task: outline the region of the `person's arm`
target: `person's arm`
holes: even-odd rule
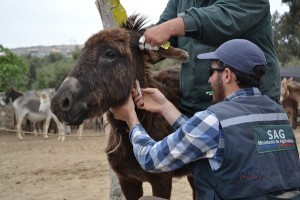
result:
[[[152,88],[147,88],[142,90],[143,97],[133,93],[138,108],[141,108],[152,112],[161,113],[170,123],[177,124],[185,123],[173,133],[169,135],[162,140],[157,142],[153,140],[139,122],[135,110],[135,106],[131,96],[128,99],[123,105],[111,109],[116,119],[126,121],[130,128],[130,140],[133,146],[135,156],[142,168],[147,171],[158,172],[171,171],[182,167],[186,164],[200,158],[211,158],[215,153],[218,147],[219,131],[219,122],[215,115],[207,111],[196,113],[194,117],[187,121],[185,119],[180,113],[165,97],[159,90]],[[173,122],[174,118],[178,119]]]
[[[195,160],[205,158],[212,158],[217,151],[219,139],[219,122],[215,115],[207,111],[197,113],[177,130],[166,137],[162,140],[157,142],[152,139],[141,125],[135,125],[130,131],[130,140],[133,146],[135,156],[142,168],[147,171],[156,173],[176,170]],[[182,120],[185,118],[180,118],[177,120]]]
[[[203,42],[205,44],[213,46],[218,46],[224,42],[231,39],[237,38],[241,35],[252,31],[256,28],[256,24],[260,24],[261,20],[266,20],[265,23],[268,23],[266,17],[269,13],[270,8],[268,0],[260,0],[254,2],[250,0],[241,1],[235,0],[228,0],[224,1],[216,1],[213,5],[205,7],[195,8],[191,8],[186,11],[183,19],[185,26],[185,36],[192,37]]]
[[[161,16],[162,19],[159,25],[148,29],[144,34],[145,36],[145,42],[153,46],[160,44],[170,39],[171,36],[182,36],[191,37],[200,41],[204,44],[212,46],[218,46],[228,40],[240,37],[242,35],[255,30],[257,24],[264,20],[268,23],[266,15],[269,15],[270,9],[269,1],[267,0],[252,1],[248,0],[243,1],[233,0],[229,0],[225,1],[217,1],[212,5],[205,7],[193,7],[185,11],[185,15],[184,16],[166,21],[169,16],[166,11],[172,8],[166,8],[165,12]],[[172,28],[175,24],[179,27],[176,30]],[[170,2],[170,6],[174,6]]]

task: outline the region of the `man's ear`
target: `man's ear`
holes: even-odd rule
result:
[[[230,69],[226,68],[224,71],[224,75],[225,83],[230,83],[232,81],[236,82],[237,80],[237,79],[234,73]]]
[[[224,73],[225,84],[226,83],[230,83],[232,75],[232,72],[227,68],[225,68]]]

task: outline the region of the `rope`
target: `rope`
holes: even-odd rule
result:
[[[107,122],[107,119],[105,115],[104,120],[103,130],[106,136],[108,136],[110,134],[111,128],[111,124],[108,120]],[[117,144],[115,148],[108,152],[107,151],[107,155],[113,154],[113,153],[117,151],[121,145],[122,141],[122,135],[120,135],[119,143]],[[107,125],[109,129],[108,128],[108,132],[106,132],[106,131]]]
[[[23,131],[22,130],[19,132],[33,135],[44,135],[44,133],[37,132],[33,132]],[[18,132],[17,130],[2,128],[0,128],[0,133],[5,131],[10,132]],[[103,136],[97,135],[82,135],[81,137],[101,137]],[[46,135],[51,136],[61,136],[63,135],[57,134],[49,133]],[[65,135],[65,137],[79,137],[78,135]]]
[[[113,153],[116,152],[121,145],[122,141],[122,135],[120,135],[120,139],[119,142],[116,147],[112,150],[106,153],[108,154],[108,155]]]

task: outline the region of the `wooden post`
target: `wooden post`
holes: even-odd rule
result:
[[[124,22],[127,20],[127,15],[125,10],[119,0],[96,0],[95,3],[100,14],[101,20],[102,20],[103,28],[109,28],[118,27]]]
[[[103,28],[109,28],[118,27],[127,19],[127,15],[125,10],[121,4],[119,0],[96,0],[95,3],[100,14],[101,20],[102,20]],[[110,190],[109,199],[112,200],[125,200],[125,198],[121,190],[119,182],[117,177],[114,171],[110,168],[109,167],[110,175]],[[106,126],[104,128],[104,132],[106,136],[107,142],[108,140],[108,135],[110,134],[111,130],[111,126],[107,119],[106,112],[103,116],[103,121]]]
[[[119,182],[117,177],[114,171],[109,167],[110,177],[110,189],[109,200],[125,200],[125,198],[121,190]],[[111,125],[108,121],[107,117],[107,113],[104,113],[103,117],[104,131],[106,137],[106,141],[108,141],[108,139],[109,135],[112,130],[111,129]]]

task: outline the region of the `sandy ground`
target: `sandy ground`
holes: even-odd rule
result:
[[[67,137],[65,142],[57,141],[57,136],[51,136],[46,140],[41,136],[25,135],[23,141],[19,141],[14,133],[10,133],[0,132],[0,200],[7,200],[97,200],[108,200],[110,188],[109,175],[109,167],[104,150],[106,146],[106,138],[103,133],[96,132],[93,130],[84,130],[83,136],[95,136],[93,137],[84,137],[80,140],[76,137]],[[172,199],[177,200],[186,200],[191,199],[191,190],[185,178],[174,179]],[[144,183],[145,194],[151,195],[150,184]]]
[[[103,133],[96,132],[93,130],[84,130],[84,135],[94,137],[84,137],[80,140],[76,137],[67,137],[65,142],[56,141],[57,136],[50,136],[48,140],[43,139],[41,136],[25,135],[24,140],[19,142],[14,133],[10,133],[0,132],[0,199],[7,200],[97,200],[108,200],[110,188],[109,177],[109,168],[104,151],[106,144],[106,138]],[[173,179],[172,200],[188,200],[192,199],[191,190],[185,178]],[[145,194],[151,195],[150,185],[144,183]],[[300,144],[300,127],[295,131],[297,138],[298,144]]]

